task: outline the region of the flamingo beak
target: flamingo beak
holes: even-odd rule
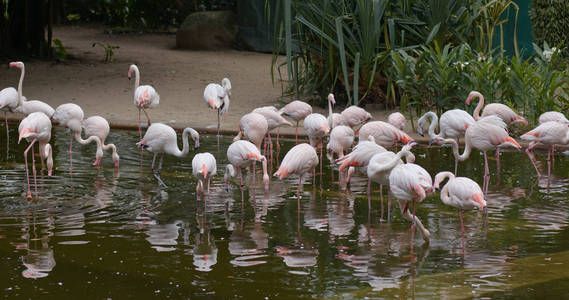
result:
[[[329,131],[327,125],[322,125],[321,127],[324,133],[327,134],[328,134]]]
[[[486,207],[486,202],[484,199],[483,194],[479,193],[476,194],[472,196],[472,200],[479,205],[479,209],[482,210]]]
[[[137,104],[140,108],[142,106],[143,102],[142,96],[141,98],[140,96],[137,100]]]
[[[208,101],[209,106],[213,109],[215,109],[215,103],[213,98],[209,98]]]
[[[129,70],[128,74],[127,75],[129,80],[131,80],[131,77],[132,71]]]
[[[9,68],[16,67],[19,65],[15,62],[10,62],[9,64]]]
[[[20,132],[18,142],[19,144],[22,138],[26,138],[32,131],[31,129],[26,127],[27,128],[22,128],[24,129]]]

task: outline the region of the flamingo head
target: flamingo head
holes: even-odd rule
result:
[[[335,105],[336,103],[334,95],[331,93],[328,95],[328,100],[330,101],[332,105]]]
[[[472,196],[472,200],[477,207],[481,210],[482,210],[486,207],[487,203],[484,198],[483,194],[481,193],[477,193]]]
[[[131,65],[129,68],[129,70],[127,74],[129,80],[130,80],[132,76],[132,72],[133,74],[134,70],[136,67],[135,65]]]
[[[11,62],[9,63],[9,67],[12,68],[14,67],[22,69],[24,65],[23,62],[17,61],[19,62]]]
[[[321,125],[321,130],[326,134],[330,133],[329,132],[328,125],[324,123],[324,124]]]
[[[430,139],[428,144],[429,146],[429,147],[433,144],[437,145],[441,145],[443,142],[443,138],[441,137],[435,137],[431,139]]]
[[[211,107],[209,108],[216,109],[215,102],[213,97],[209,97],[208,100],[208,105]]]
[[[20,143],[21,139],[24,138],[28,138],[31,134],[35,133],[35,131],[28,127],[25,127],[20,131],[19,136],[18,143]]]
[[[475,98],[483,96],[478,92],[476,91],[471,91],[468,96],[466,100],[466,105],[470,105],[470,102]]]
[[[526,119],[523,117],[519,115],[517,115],[516,118],[513,123],[521,123],[525,126],[527,126],[528,123]]]

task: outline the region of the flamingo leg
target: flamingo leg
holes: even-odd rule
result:
[[[276,141],[277,153],[280,149],[279,138],[280,132],[280,128],[281,127],[277,128],[277,137]]]
[[[7,153],[7,158],[8,160],[9,150],[9,129],[7,117],[7,113],[8,112],[4,111],[5,120],[6,130],[7,149],[6,151]]]
[[[70,174],[72,171],[72,150],[73,138],[73,134],[71,134],[70,137],[69,156],[70,154]]]
[[[525,151],[533,165],[537,173],[538,178],[540,176],[541,176],[540,172],[536,164],[536,161],[534,156],[531,152],[531,150],[538,144],[534,142],[531,142],[527,149]]]
[[[552,167],[554,167],[554,156],[555,148],[555,144],[552,144],[551,148],[552,160]]]
[[[34,139],[26,149],[24,152],[24,156],[26,168],[27,187],[28,187],[27,197],[26,197],[29,201],[32,198],[29,180],[29,175],[27,159],[27,155],[31,147],[32,149],[33,145],[36,141],[36,139]]]
[[[298,129],[299,121],[297,121],[296,124],[295,140],[295,145],[298,144]]]
[[[31,148],[32,152],[32,169],[34,180],[34,185],[35,193],[36,197],[38,197],[37,186],[37,172],[35,166],[35,158],[34,147]]]
[[[323,150],[322,137],[319,138],[319,143],[318,148],[320,152],[320,174],[322,178],[322,156]]]
[[[143,111],[147,119],[147,123],[149,127],[151,125],[151,121],[149,117],[149,116],[144,108],[142,108]]]
[[[457,176],[458,162],[458,161],[455,157],[455,168],[454,175]]]
[[[370,214],[371,210],[371,179],[368,179],[367,192],[368,208],[368,215]]]
[[[141,121],[141,110],[139,107],[138,112],[139,112],[138,115],[138,127],[139,135],[139,139],[142,140],[142,136]]]
[[[497,169],[497,174],[499,174],[500,170],[500,149],[498,148],[496,148],[496,152],[495,157],[496,155]]]
[[[220,112],[218,109],[217,120],[217,135],[219,138],[220,134]]]
[[[489,180],[489,170],[487,156],[487,154],[484,150],[484,156],[485,164],[484,169],[485,167],[484,176],[484,185],[483,183],[484,189],[484,193],[486,193],[488,188]]]
[[[273,156],[273,145],[270,132],[268,132],[269,142],[269,148],[271,160],[271,164],[272,166]]]
[[[391,204],[391,193],[388,189],[388,202],[387,219],[388,223],[390,222],[390,218]]]
[[[164,154],[162,154],[160,160],[157,172],[155,173],[153,168],[152,171],[152,172],[154,176],[157,180],[159,184],[165,188],[167,188],[167,187],[162,180],[160,176],[161,171],[163,162]],[[154,160],[156,157],[156,153],[155,156],[153,160],[153,167],[154,165]]]
[[[238,168],[239,175],[240,179],[240,186],[242,190],[244,186],[243,181],[243,176],[241,168]]]
[[[297,191],[297,202],[298,200],[297,207],[297,208],[300,213],[300,191],[302,183],[302,178],[303,177],[299,176],[299,181]]]
[[[551,165],[552,151],[548,151],[547,163],[548,165],[548,179],[550,178],[551,172]]]
[[[384,215],[384,211],[383,194],[383,185],[380,185],[380,195],[381,209],[381,213],[380,222],[382,222]]]

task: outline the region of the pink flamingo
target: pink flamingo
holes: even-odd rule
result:
[[[330,161],[334,160],[333,159],[333,153],[337,154],[339,160],[341,158],[344,156],[344,151],[353,145],[355,135],[354,131],[349,127],[344,125],[340,125],[335,127],[331,130],[330,135],[329,141],[327,145],[327,156]]]
[[[403,164],[402,157],[405,156],[407,164],[415,161],[415,156],[410,152],[412,147],[418,143],[414,142],[411,142],[404,146],[397,154],[390,151],[385,151],[374,154],[369,161],[367,168],[367,175],[370,183],[367,188],[368,204],[368,211],[371,211],[371,182],[380,183],[380,198],[382,198],[383,185],[389,186],[389,176],[392,170],[397,166]],[[388,191],[388,221],[390,218],[391,198]],[[381,214],[383,219],[383,199],[381,202]]]
[[[427,112],[417,121],[417,132],[422,136],[424,136],[423,132],[423,128],[430,118],[431,118],[430,124],[428,130],[428,134],[431,140],[436,137],[447,138],[456,138],[458,143],[460,137],[464,135],[467,128],[475,121],[473,117],[465,111],[460,109],[454,109],[443,112],[440,119],[440,127],[439,134],[435,134],[435,130],[439,122],[437,115],[433,112]]]
[[[138,117],[138,121],[139,137],[142,137],[141,120],[141,109],[147,117],[148,126],[150,126],[151,122],[146,110],[152,108],[156,107],[159,103],[160,99],[159,95],[153,87],[149,85],[140,85],[140,73],[138,67],[133,64],[129,67],[128,76],[129,80],[131,79],[133,71],[135,75],[134,92],[134,104],[137,108],[139,112]]]
[[[218,113],[217,116],[218,121],[217,126],[217,135],[220,136],[220,117],[229,109],[231,92],[231,81],[227,78],[223,78],[221,84],[213,83],[209,83],[204,90],[203,98],[208,106],[212,109],[216,109]]]
[[[70,129],[70,143],[69,147],[70,165],[70,170],[72,167],[72,147],[74,135],[78,141],[82,144],[87,144],[94,140],[98,143],[101,143],[97,138],[93,138],[87,141],[83,141],[80,135],[82,130],[81,126],[84,116],[83,110],[77,105],[73,103],[67,103],[61,105],[57,107],[55,111],[51,117],[52,120]]]
[[[569,125],[555,121],[550,121],[541,124],[537,127],[521,136],[522,140],[532,141],[526,150],[526,152],[532,163],[539,177],[541,175],[537,167],[534,156],[531,152],[532,149],[539,144],[550,145],[552,146],[548,151],[547,164],[548,162],[548,178],[551,173],[551,159],[554,154],[554,144],[565,144],[569,143]]]
[[[393,146],[396,142],[400,142],[406,144],[414,140],[409,135],[392,125],[388,123],[381,121],[374,121],[365,124],[360,128],[358,136],[359,140],[367,140],[369,136],[373,136],[376,143],[384,147],[389,147]]]
[[[227,148],[227,157],[230,163],[226,167],[224,178],[227,190],[229,186],[229,177],[235,177],[239,172],[240,182],[240,186],[243,187],[243,183],[242,168],[248,168],[256,161],[262,162],[263,172],[263,182],[265,186],[265,191],[268,191],[269,187],[269,178],[267,170],[267,164],[265,156],[262,156],[258,148],[251,142],[243,140],[236,140]]]
[[[407,122],[405,117],[402,113],[398,112],[392,112],[388,117],[387,122],[400,130],[404,131]]]
[[[476,91],[472,91],[468,96],[466,101],[466,105],[470,105],[471,99],[477,98],[479,101],[473,113],[474,120],[478,121],[480,119],[487,116],[495,115],[499,117],[508,125],[512,125],[517,123],[521,123],[527,126],[527,121],[521,116],[516,113],[510,108],[504,104],[496,103],[492,103],[485,106],[481,116],[480,112],[484,104],[484,98],[482,94]]]
[[[352,128],[356,127],[366,122],[372,118],[371,114],[360,107],[353,105],[341,111],[341,117],[343,122],[348,126]]]
[[[34,178],[34,183],[36,196],[37,198],[37,186],[35,162],[33,146],[35,142],[39,143],[40,158],[43,170],[44,160],[46,160],[48,176],[51,176],[53,166],[52,149],[49,143],[51,136],[51,128],[52,126],[49,118],[42,112],[35,112],[30,114],[22,120],[19,126],[19,135],[18,144],[24,137],[30,144],[24,152],[25,163],[26,167],[26,173],[28,190],[27,195],[27,199],[30,200],[32,196],[31,195],[27,158],[27,154],[31,147],[32,150],[32,167]]]
[[[543,124],[543,123],[551,121],[555,121],[566,124],[569,124],[569,120],[565,117],[563,113],[558,112],[554,111],[550,111],[544,113],[539,116],[539,124]]]
[[[262,142],[264,138],[268,131],[268,123],[266,119],[262,114],[252,112],[245,115],[240,119],[239,128],[239,132],[237,136],[233,139],[234,142],[241,139],[242,137],[250,141],[257,146],[260,152]]]
[[[337,126],[342,125],[344,125],[344,122],[340,113],[333,113],[332,107],[336,104],[334,95],[331,92],[328,96],[328,105],[329,113],[327,119],[328,125],[330,129],[332,129]]]
[[[286,105],[278,111],[296,121],[296,126],[295,143],[298,144],[298,128],[299,122],[312,113],[312,107],[308,104],[299,100],[295,100]]]
[[[4,111],[5,122],[7,138],[6,137],[8,148],[9,146],[9,128],[7,118],[7,111],[13,111],[18,105],[19,98],[18,93],[16,89],[12,87],[8,87],[0,90],[0,110]]]
[[[50,117],[54,114],[54,109],[49,105],[44,102],[37,100],[33,100],[27,101],[25,97],[23,97],[22,93],[22,89],[23,81],[25,73],[25,67],[23,62],[12,62],[9,64],[11,69],[13,67],[21,69],[21,73],[19,82],[18,87],[18,106],[11,111],[28,115],[34,112],[43,112],[46,116]]]
[[[254,109],[252,112],[260,114],[264,116],[267,122],[268,128],[267,134],[268,140],[270,146],[271,158],[272,162],[272,148],[271,131],[275,129],[279,128],[283,126],[292,126],[292,124],[283,117],[281,112],[280,112],[273,106],[266,106]],[[281,148],[278,140],[279,136],[277,132],[277,149]],[[265,142],[265,147],[267,144]]]
[[[178,148],[176,131],[171,127],[161,123],[152,123],[146,132],[144,136],[136,145],[146,151],[154,153],[151,169],[153,176],[158,180],[159,184],[167,188],[167,187],[161,179],[160,176],[164,155],[165,154],[173,155],[177,157],[185,157],[189,151],[188,135],[191,135],[194,142],[194,147],[196,150],[199,146],[199,133],[195,130],[189,127],[185,128],[182,134],[183,147],[182,151]],[[162,154],[160,160],[158,170],[156,173],[154,167],[155,161],[158,154]]]
[[[389,185],[393,196],[398,200],[403,218],[404,218],[412,222],[411,233],[412,234],[411,241],[415,240],[414,239],[415,224],[419,229],[425,242],[429,242],[430,236],[429,232],[415,215],[415,203],[419,203],[425,199],[426,195],[432,192],[432,179],[428,172],[420,166],[413,163],[407,163],[396,166],[391,172],[389,176]],[[411,203],[412,209],[412,216],[409,212],[409,203]]]
[[[450,172],[444,171],[446,172],[440,172],[436,174],[433,186],[435,190],[440,191],[440,199],[445,204],[456,208],[459,210],[459,214],[461,225],[461,230],[463,239],[462,243],[463,251],[464,253],[464,233],[465,235],[464,224],[462,214],[462,210],[471,210],[475,207],[482,211],[486,206],[486,202],[484,199],[484,195],[479,185],[474,181],[469,178],[463,177],[455,177],[455,175]],[[440,184],[447,178],[449,179],[442,189],[439,188]]]
[[[209,195],[210,189],[210,183],[211,177],[216,176],[216,159],[211,153],[207,152],[205,153],[200,153],[196,154],[192,160],[192,170],[194,177],[198,178],[198,183],[196,187],[196,195],[198,200],[200,200],[200,196],[204,191],[204,182],[207,182],[207,192]]]
[[[83,128],[87,137],[95,136],[100,139],[100,143],[101,144],[97,143],[98,148],[97,151],[96,159],[93,165],[96,166],[100,165],[101,160],[103,155],[103,150],[106,151],[111,150],[115,168],[119,168],[119,160],[120,158],[117,152],[116,146],[113,144],[105,144],[105,141],[110,131],[110,127],[108,121],[104,118],[100,116],[93,116],[84,120],[82,124],[82,128]]]
[[[513,147],[519,150],[521,147],[513,138],[509,136],[504,122],[498,116],[489,116],[483,118],[469,126],[465,134],[465,148],[462,154],[459,154],[458,147],[458,143],[453,139],[443,139],[439,137],[436,137],[431,141],[436,144],[452,144],[453,154],[455,158],[455,169],[457,169],[458,161],[463,161],[468,158],[473,148],[478,149],[484,153],[485,166],[484,177],[484,191],[486,191],[489,178],[489,171],[486,151],[507,147]]]
[[[299,177],[299,181],[297,190],[298,208],[300,211],[300,191],[302,184],[302,180],[306,174],[312,171],[312,173],[319,162],[318,156],[314,148],[308,144],[304,143],[301,143],[290,149],[286,154],[278,170],[273,174],[281,180],[291,174],[297,174]]]
[[[353,174],[357,168],[364,169],[368,166],[370,159],[377,153],[388,151],[386,149],[376,143],[374,137],[369,135],[369,140],[361,140],[353,149],[350,153],[336,160],[336,163],[339,163],[339,172],[341,172],[347,167],[349,167],[347,173],[346,183],[350,183]],[[368,179],[368,186],[372,184]]]
[[[318,113],[314,113],[307,116],[304,120],[304,128],[309,138],[310,145],[318,149],[320,153],[320,173],[322,173],[322,149],[323,145],[322,142],[322,138],[329,133],[328,123],[326,117]]]

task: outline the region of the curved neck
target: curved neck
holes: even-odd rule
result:
[[[134,88],[135,92],[136,90],[139,86],[140,82],[140,78],[139,69],[135,66],[134,67],[135,79]]]
[[[439,136],[439,134],[435,134],[435,130],[438,124],[438,116],[433,112],[429,112],[425,115],[428,117],[431,117],[431,121],[430,125],[428,129],[428,134],[431,139],[432,139]]]
[[[98,151],[102,151],[103,148],[102,143],[99,137],[95,136],[89,136],[86,140],[82,139],[81,135],[81,131],[74,131],[74,136],[76,141],[83,145],[89,144],[90,143],[94,141],[95,143],[96,141]]]
[[[19,78],[18,91],[18,106],[22,105],[24,101],[23,100],[23,90],[22,92],[23,86],[23,81],[25,73],[25,66],[22,65],[20,79]]]
[[[484,99],[483,95],[478,93],[475,97],[477,98],[479,102],[478,103],[473,114],[474,119],[477,121],[480,119],[480,112],[482,108],[484,105]]]
[[[329,114],[329,118],[332,118],[333,112],[332,107],[332,103],[330,98],[328,98],[328,106]]]
[[[469,156],[472,150],[472,147],[469,142],[465,138],[465,146],[464,150],[462,154],[459,153],[459,147],[457,142],[453,139],[444,139],[442,144],[451,144],[452,146],[453,154],[456,160],[462,161],[466,160]]]
[[[400,161],[403,156],[414,156],[408,149],[404,148],[400,150],[392,160],[388,161],[382,165],[380,165],[377,169],[376,167],[376,172],[382,172],[393,169]]]
[[[189,128],[185,128],[182,134],[183,147],[181,151],[179,149],[177,144],[172,145],[172,149],[170,149],[170,154],[174,155],[178,157],[182,157],[186,156],[189,152],[189,146],[188,135],[192,134],[193,129]]]

